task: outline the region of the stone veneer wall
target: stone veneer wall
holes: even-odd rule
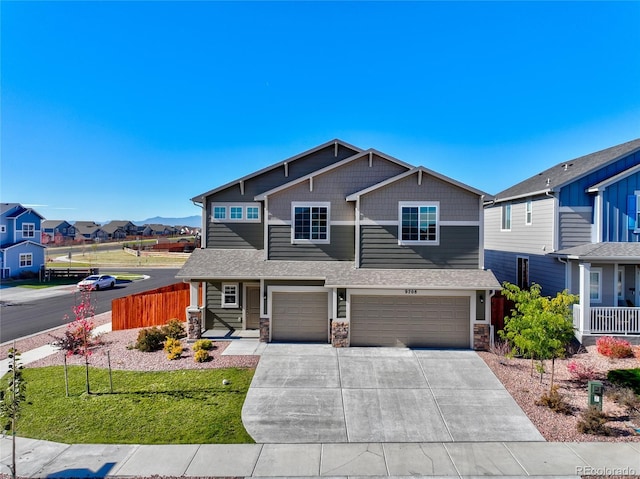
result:
[[[337,321],[334,320],[331,324],[331,340],[332,346],[337,348],[342,347],[350,347],[349,338],[349,322]]]
[[[474,350],[489,350],[490,344],[490,324],[474,324],[474,342],[473,346]]]
[[[259,340],[261,342],[269,342],[270,334],[270,322],[269,318],[264,317],[260,317],[259,324],[259,333],[260,331]]]
[[[202,330],[202,310],[198,308],[194,309],[189,308],[187,311],[187,340],[196,340],[201,338]]]

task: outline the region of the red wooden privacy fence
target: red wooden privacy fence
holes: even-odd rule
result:
[[[132,295],[118,299],[112,301],[112,330],[119,330],[164,325],[171,319],[175,318],[185,322],[185,311],[190,302],[190,285],[186,283],[177,283],[172,285],[145,292]]]

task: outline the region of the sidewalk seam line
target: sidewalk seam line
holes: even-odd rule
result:
[[[511,450],[506,442],[501,443],[516,462],[523,470],[526,474],[530,476],[531,475],[529,471],[527,469],[515,455],[513,451]]]

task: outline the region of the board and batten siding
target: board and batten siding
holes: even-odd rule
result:
[[[476,222],[481,220],[481,212],[479,204],[479,195],[423,173],[422,183],[418,185],[417,174],[413,174],[364,195],[360,199],[360,219],[376,221],[398,221],[399,217],[398,207],[400,202],[411,201],[439,202],[440,206],[439,216],[441,221],[471,221]]]
[[[553,248],[554,225],[555,221],[554,214],[554,207],[555,199],[546,197],[542,199],[532,199],[532,224],[526,224],[526,201],[511,202],[511,230],[502,232],[502,202],[484,209],[484,222],[485,230],[484,245],[485,249],[535,254],[545,251],[551,252]]]
[[[593,232],[592,217],[593,213],[591,207],[580,207],[576,208],[564,207],[559,208],[559,249],[564,249],[592,242],[592,230]]]
[[[291,244],[291,225],[269,225],[269,260],[323,261],[332,260],[353,261],[355,254],[355,228],[351,225],[330,225],[330,244],[314,243]]]
[[[262,222],[258,223],[217,223],[209,222],[207,230],[208,235],[207,240],[207,247],[219,249],[264,249],[264,227]]]
[[[239,282],[239,308],[221,308],[221,297],[222,282],[208,282],[207,285],[206,305],[204,323],[206,329],[225,329],[229,328],[242,329],[242,311],[241,307],[244,300],[242,296],[243,288]],[[228,281],[231,283],[238,283],[237,281]]]
[[[244,181],[244,196],[238,182],[208,197],[208,202],[225,202],[252,201],[255,196],[287,183],[356,154],[357,152],[339,144],[337,157],[335,153],[335,146],[331,144],[324,148],[288,163],[288,176],[285,176],[285,166],[279,166]],[[208,211],[209,219],[212,212]],[[255,159],[250,160],[255,163]]]
[[[360,268],[396,268],[411,269],[415,268],[432,269],[446,268],[453,269],[474,269],[479,267],[479,226],[440,226],[440,240],[439,245],[398,245],[398,225],[361,225],[360,248]]]
[[[531,255],[485,249],[485,267],[493,272],[500,283],[507,282],[517,285],[517,257],[526,257],[529,261],[529,283],[536,283],[541,286],[543,295],[548,296],[555,296],[556,293],[564,290],[566,286],[565,276],[566,277],[565,265],[561,263],[554,257],[547,255]]]
[[[354,221],[354,204],[344,200],[348,195],[366,188],[406,171],[406,167],[377,156],[373,155],[370,167],[368,155],[321,174],[314,176],[312,180],[308,180],[279,192],[270,195],[268,204],[270,219],[291,220],[291,202],[331,202],[330,214],[331,220],[340,221]]]
[[[636,242],[640,241],[640,235],[634,233],[634,229],[629,229],[629,215],[627,201],[628,195],[634,195],[636,191],[640,191],[640,172],[638,172],[626,177],[615,183],[607,187],[605,191],[601,193],[603,196],[603,224],[602,239],[606,242]]]

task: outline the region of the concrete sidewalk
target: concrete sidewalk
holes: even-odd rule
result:
[[[640,475],[640,443],[556,443],[534,442],[429,443],[251,444],[227,445],[70,445],[17,438],[17,472],[19,476],[32,478],[93,477],[148,477],[152,475],[214,477],[336,477],[359,476],[398,477],[407,476],[472,477],[482,476],[507,477],[577,477],[588,474],[611,475]],[[3,457],[0,472],[7,473],[11,450],[11,439],[3,436],[0,442]]]

